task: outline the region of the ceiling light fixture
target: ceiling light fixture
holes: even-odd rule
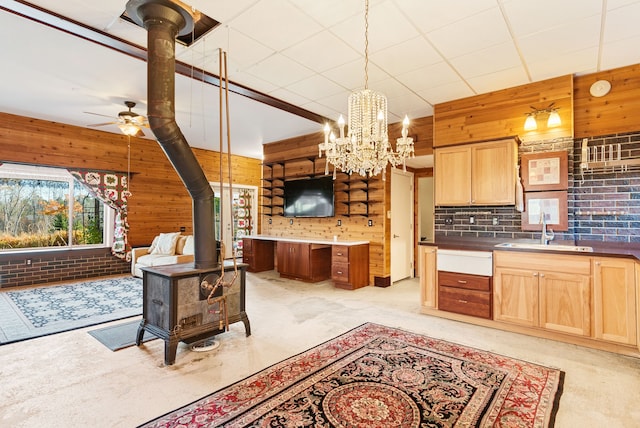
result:
[[[131,136],[138,136],[138,134],[142,132],[140,128],[136,125],[132,123],[121,123],[123,124],[118,124],[119,129],[126,135]]]
[[[387,99],[385,95],[368,89],[368,22],[369,0],[365,0],[365,84],[363,90],[351,93],[348,102],[348,130],[345,136],[345,121],[342,114],[338,121],[339,137],[336,137],[328,123],[324,127],[324,143],[319,144],[319,154],[321,158],[324,150],[326,157],[326,165],[325,174],[329,174],[329,163],[334,165],[333,176],[335,180],[337,168],[348,174],[356,172],[363,176],[374,176],[382,172],[385,181],[387,163],[395,166],[401,163],[406,171],[405,160],[414,156],[414,147],[413,138],[408,137],[408,130],[409,120],[406,115],[402,123],[402,137],[397,139],[395,152],[388,139]]]
[[[524,131],[533,131],[537,129],[537,120],[538,116],[548,115],[547,120],[547,127],[551,128],[560,126],[562,122],[560,116],[558,112],[559,108],[554,106],[554,101],[546,108],[542,109],[538,109],[532,106],[531,107],[532,111],[526,114],[526,119],[524,125]]]

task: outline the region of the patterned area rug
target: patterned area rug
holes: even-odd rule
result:
[[[123,277],[121,278],[110,278],[67,285],[47,286],[22,290],[0,292],[0,344],[4,344],[80,328],[138,315],[142,313],[142,280],[134,277]]]
[[[367,323],[347,333],[271,367],[144,425],[143,427],[345,427],[379,428],[400,427],[553,427],[562,387],[564,372],[389,327]]]

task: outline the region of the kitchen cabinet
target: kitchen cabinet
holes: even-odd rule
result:
[[[636,291],[635,262],[629,259],[598,257],[592,257],[594,301],[594,338],[613,342],[633,345],[638,343],[637,338]]]
[[[540,327],[547,330],[583,336],[591,336],[591,321],[590,258],[582,256],[535,254],[520,252],[507,252],[495,251],[494,256],[495,263],[494,284],[494,320],[532,327]]]
[[[357,289],[369,285],[369,245],[366,244],[348,246],[346,245],[332,245],[331,264],[332,279],[336,287],[348,289]]]
[[[329,279],[331,271],[331,245],[315,244],[299,242],[278,241],[276,247],[278,270],[281,277],[306,281],[313,282]]]
[[[437,247],[421,245],[419,248],[419,255],[420,259],[419,264],[421,295],[421,306],[424,308],[437,308],[436,292],[437,288]]]
[[[515,186],[516,180],[515,169],[517,162],[517,142],[514,137],[509,139],[434,149],[435,165],[434,171],[435,179],[435,204],[439,206],[492,205],[515,205]]]
[[[274,242],[264,240],[248,238],[243,238],[243,263],[248,264],[247,271],[252,272],[260,272],[274,269]]]

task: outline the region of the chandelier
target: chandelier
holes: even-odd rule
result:
[[[356,172],[363,176],[374,176],[382,172],[384,181],[387,164],[395,166],[401,163],[406,172],[406,159],[414,156],[414,147],[413,138],[408,137],[408,130],[409,120],[406,115],[402,123],[402,137],[397,139],[395,152],[388,139],[387,104],[387,99],[385,95],[368,89],[368,22],[369,0],[365,0],[365,82],[364,89],[350,94],[348,101],[348,130],[345,136],[345,121],[342,115],[338,119],[339,137],[336,137],[328,123],[324,126],[324,142],[319,144],[319,156],[322,157],[324,150],[326,157],[325,175],[329,173],[329,164],[333,165],[333,177],[336,178],[336,168],[348,174]]]

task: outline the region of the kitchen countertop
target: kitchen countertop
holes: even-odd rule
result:
[[[579,255],[588,256],[599,256],[635,258],[640,261],[640,243],[627,243],[595,241],[552,241],[549,245],[550,249],[541,250],[528,248],[496,247],[495,245],[503,243],[514,243],[539,244],[539,240],[520,239],[483,238],[464,237],[436,237],[436,242],[428,242],[422,241],[418,245],[435,246],[444,249],[453,249],[475,251],[522,251],[544,253]],[[558,244],[584,246],[588,246],[593,248],[593,252],[569,251],[562,250],[552,251],[553,246]]]

